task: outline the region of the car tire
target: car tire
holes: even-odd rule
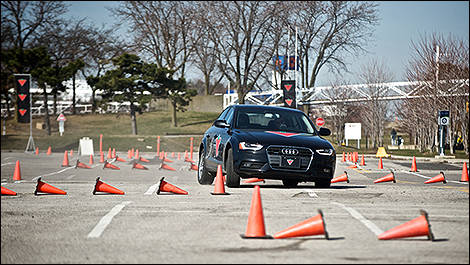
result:
[[[206,185],[210,185],[213,183],[215,176],[213,173],[209,172],[205,166],[205,158],[204,160],[205,154],[205,149],[204,146],[200,153],[198,169],[198,180],[199,184]]]
[[[226,169],[226,183],[227,187],[233,188],[237,188],[240,187],[240,176],[234,171],[233,164],[233,154],[232,150],[228,150],[228,154],[226,164],[225,163]]]
[[[331,179],[328,179],[324,180],[319,180],[315,181],[315,187],[320,188],[329,188],[331,185]]]

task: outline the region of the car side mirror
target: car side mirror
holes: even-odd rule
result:
[[[328,128],[322,128],[324,127],[320,128],[319,132],[320,136],[328,136],[332,133],[331,132]]]
[[[230,128],[230,124],[229,124],[224,120],[216,120],[214,123],[215,126],[221,128]]]

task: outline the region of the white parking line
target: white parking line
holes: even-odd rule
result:
[[[15,164],[17,162],[9,162],[7,163],[1,164],[0,166],[3,166],[11,164]]]
[[[149,188],[144,194],[145,195],[152,195],[159,186],[159,184],[155,184],[150,187]]]
[[[410,173],[417,176],[428,179],[432,178],[433,177],[429,177],[413,172],[408,172]],[[467,185],[470,183],[466,182],[461,182],[457,181],[447,180],[447,182],[450,182],[460,184]]]
[[[369,220],[367,219],[354,209],[346,206],[340,203],[334,202],[330,202],[333,204],[337,205],[342,208],[349,212],[351,215],[352,216],[361,222],[370,230],[375,234],[378,236],[379,235],[383,233],[384,232],[373,223]]]
[[[75,167],[68,167],[66,168],[65,168],[56,172],[54,172],[47,174],[41,175],[34,178],[31,180],[34,182],[41,177],[49,176],[57,174],[73,168]]]
[[[111,222],[114,216],[118,214],[125,206],[131,203],[131,201],[125,201],[120,204],[116,205],[109,213],[105,215],[87,236],[87,238],[95,238],[100,237],[100,236]]]

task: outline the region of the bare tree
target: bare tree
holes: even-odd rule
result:
[[[46,27],[54,25],[59,21],[61,16],[67,11],[67,7],[63,1],[1,1],[1,10],[2,50],[7,45],[11,45],[10,48],[13,47],[22,49],[26,47],[32,47],[30,42],[34,36],[40,34]],[[8,38],[4,39],[3,37],[4,28],[8,33]]]
[[[121,6],[112,10],[116,15],[122,18],[126,21],[130,22],[130,27],[134,35],[134,42],[133,49],[140,54],[150,56],[158,67],[165,67],[179,74],[179,77],[184,77],[187,63],[194,47],[189,45],[191,40],[195,39],[193,27],[194,27],[192,12],[192,7],[193,3],[189,2],[175,1],[124,1]]]
[[[324,66],[328,66],[331,71],[338,72],[347,69],[346,55],[351,54],[355,55],[365,51],[367,44],[370,40],[373,32],[373,27],[378,23],[377,3],[366,1],[295,1],[290,4],[292,16],[289,17],[288,24],[290,31],[294,33],[297,27],[298,31],[299,50],[298,54],[300,58],[301,83],[300,87],[314,87],[319,73]],[[290,35],[294,38],[294,34]]]
[[[219,66],[225,77],[231,83],[231,87],[237,90],[239,103],[243,104],[245,95],[254,88],[256,83],[271,60],[274,53],[273,39],[270,33],[275,29],[273,28],[277,12],[283,12],[282,5],[278,2],[248,1],[216,1],[206,5],[208,21],[213,30],[213,34],[211,34],[211,39],[216,45]]]
[[[115,32],[113,28],[106,29],[104,26],[100,27],[90,26],[88,30],[87,39],[88,45],[84,59],[85,67],[81,68],[81,73],[86,80],[88,85],[91,87],[92,91],[91,95],[92,113],[95,113],[97,108],[96,93],[98,89],[96,85],[100,78],[104,75],[106,71],[112,68],[112,59],[122,54],[128,50],[127,45],[117,36],[113,33]]]
[[[191,63],[203,74],[204,87],[203,91],[205,95],[209,95],[213,93],[214,89],[220,84],[224,77],[223,73],[220,72],[217,61],[217,42],[212,41],[211,36],[214,32],[207,18],[206,6],[211,4],[208,2],[196,2],[194,17],[195,16],[194,24],[195,22],[194,28],[196,33],[195,38],[191,40],[193,46],[195,47],[193,55],[191,58]]]
[[[11,99],[9,90],[14,84],[13,73],[24,73],[28,59],[24,57],[24,49],[37,47],[35,41],[37,37],[43,34],[46,28],[57,24],[61,21],[61,17],[67,10],[66,4],[62,1],[1,1],[1,47],[2,51],[9,49],[17,49],[19,62],[14,68],[6,66],[5,62],[2,59],[1,93],[2,97],[6,102],[8,107]]]
[[[385,123],[387,119],[387,114],[389,111],[389,102],[384,100],[378,100],[388,94],[388,88],[382,83],[386,83],[392,81],[393,77],[390,70],[386,67],[385,63],[375,59],[366,64],[361,67],[360,77],[361,81],[370,85],[363,91],[367,94],[368,100],[363,105],[363,111],[361,114],[365,129],[369,134],[373,144],[374,149],[375,148],[384,144],[383,139]]]
[[[339,76],[336,76],[334,81],[331,84],[331,88],[325,90],[323,93],[332,103],[325,107],[326,110],[329,114],[328,120],[331,121],[332,134],[334,135],[336,144],[340,144],[344,139],[344,126],[346,122],[353,121],[354,117],[359,116],[360,110],[357,103],[351,103],[346,101],[351,98],[354,93],[345,87],[350,84]]]
[[[463,139],[466,153],[468,154],[468,112],[464,111],[466,102],[468,102],[468,82],[463,84],[460,80],[468,80],[469,72],[468,42],[450,35],[446,37],[441,34],[433,33],[433,34],[421,36],[419,42],[412,42],[413,53],[407,68],[407,79],[411,81],[423,81],[424,83],[414,89],[416,95],[422,97],[412,100],[407,100],[401,109],[402,113],[403,121],[411,125],[414,130],[415,140],[422,150],[436,151],[437,147],[438,132],[437,115],[439,110],[451,110],[450,121],[450,126],[447,126],[450,147],[453,154],[454,132],[458,131]]]

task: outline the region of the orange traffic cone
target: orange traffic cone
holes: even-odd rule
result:
[[[428,213],[421,209],[421,216],[414,219],[405,223],[395,227],[377,236],[379,240],[385,240],[401,238],[410,237],[423,236],[427,236],[429,240],[434,241],[434,237],[431,230],[428,218]]]
[[[378,167],[378,169],[383,169],[383,166],[382,157],[380,157]]]
[[[93,165],[94,161],[93,159],[93,155],[91,154],[90,153],[89,164],[92,165]]]
[[[18,194],[17,193],[13,191],[2,186],[1,187],[1,195],[10,195],[14,196]]]
[[[64,153],[64,157],[62,165],[62,167],[69,167],[69,165],[68,154],[66,150]]]
[[[393,171],[390,172],[392,173],[390,173],[385,176],[378,179],[373,182],[375,183],[385,182],[394,181],[392,182],[396,183],[395,176]]]
[[[263,212],[260,191],[260,186],[256,185],[253,190],[253,192],[251,204],[248,219],[246,231],[244,235],[241,235],[242,238],[247,239],[253,238],[260,239],[270,239],[273,237],[266,235],[265,228],[264,217]]]
[[[142,157],[139,157],[139,161],[146,162],[146,163],[150,162],[150,161]]]
[[[117,170],[120,170],[120,168],[106,161],[104,163],[103,169],[105,168],[109,168]]]
[[[440,174],[439,174],[432,178],[424,182],[426,184],[430,183],[443,182],[445,184],[448,182],[445,179],[444,173],[441,170]]]
[[[38,147],[36,147],[35,154],[35,155],[39,155],[39,151]]]
[[[177,159],[180,160],[181,160],[181,154],[179,151],[177,154]]]
[[[71,149],[70,152],[70,156],[73,156],[73,149]]]
[[[47,155],[51,155],[51,146],[49,146],[47,151]]]
[[[112,153],[112,158],[116,158],[116,151],[114,147]]]
[[[172,163],[173,161],[169,159],[166,157],[166,152],[163,158],[163,161],[166,162]]]
[[[467,182],[469,181],[468,176],[468,171],[466,162],[465,161],[462,169],[462,171],[461,182]]]
[[[416,159],[414,156],[413,159],[411,169],[410,171],[413,172],[418,172],[416,163]]]
[[[195,163],[195,161],[191,160],[188,156],[186,159],[185,157],[185,162]]]
[[[132,158],[131,154],[131,150],[129,148],[128,152],[128,156],[127,154],[128,159],[131,159]]]
[[[100,177],[97,177],[94,189],[92,193],[93,193],[94,196],[96,193],[97,192],[104,192],[114,194],[118,194],[122,195],[126,194],[122,191],[116,188],[101,181],[100,182]]]
[[[223,178],[222,167],[223,166],[219,165],[217,167],[217,172],[215,184],[214,192],[210,194],[215,195],[230,195],[230,194],[225,192],[225,188]]]
[[[347,181],[348,184],[350,182],[348,176],[347,172],[345,171],[344,170],[344,174],[341,175],[332,179],[331,182],[331,183],[342,182]]]
[[[41,181],[41,176],[39,179],[38,177],[36,189],[34,193],[34,195],[38,195],[38,192],[53,194],[67,195],[65,194],[68,194],[64,191],[51,185]]]
[[[195,164],[191,163],[189,169],[190,170],[198,171],[198,166]]]
[[[168,170],[175,171],[177,170],[173,168],[172,167],[165,164],[163,160],[160,169],[159,167],[160,171],[162,169]]]
[[[272,236],[276,239],[298,237],[318,235],[324,234],[327,240],[330,240],[327,232],[325,223],[323,218],[323,214],[321,210],[318,210],[319,214],[315,216],[296,224],[277,233]]]
[[[346,167],[352,169],[357,168],[357,164],[353,164],[353,165]]]
[[[169,192],[177,194],[186,195],[189,193],[165,181],[163,176],[160,180],[160,183],[159,188],[157,192],[157,194],[160,194],[160,192]]]
[[[346,162],[345,152],[343,152],[342,158],[342,162]]]
[[[132,169],[133,168],[142,169],[144,170],[148,170],[148,168],[134,161]]]
[[[77,159],[76,165],[75,168],[85,168],[90,169],[91,167],[81,162]]]
[[[13,176],[13,180],[15,181],[19,181],[21,180],[21,176],[20,163],[18,159],[15,166],[15,170]]]
[[[116,161],[124,162],[128,162],[127,161],[123,159],[118,156],[114,157],[116,158]]]
[[[360,166],[365,166],[366,164],[365,165],[364,155],[361,156],[361,161]]]
[[[263,181],[261,182],[265,183],[265,180],[264,179],[254,178],[250,178],[245,180],[244,179],[243,183],[252,183],[259,182]]]
[[[105,162],[104,157],[104,153],[102,152],[100,152],[100,163],[104,163]]]
[[[136,149],[135,158],[135,159],[139,159],[140,158],[139,149]]]

